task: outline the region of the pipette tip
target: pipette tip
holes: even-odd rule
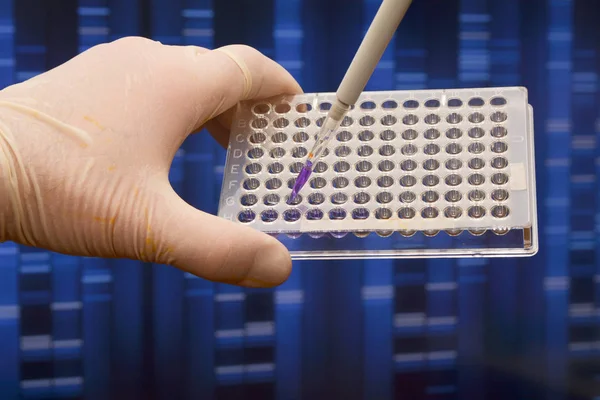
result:
[[[299,174],[297,178],[293,187],[291,195],[289,197],[288,204],[292,203],[298,195],[299,192],[306,183],[308,179],[312,172],[312,165],[313,165],[311,161],[307,161],[305,165]]]

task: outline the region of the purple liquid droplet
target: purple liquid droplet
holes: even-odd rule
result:
[[[289,198],[288,203],[289,204],[296,198],[299,192],[306,183],[312,172],[312,165],[313,165],[311,161],[307,161],[305,165],[299,174],[297,178],[291,194]]]

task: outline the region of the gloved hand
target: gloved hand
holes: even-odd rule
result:
[[[205,126],[221,144],[226,144],[232,108],[241,100],[302,92],[299,85],[283,68],[253,49],[245,46],[229,46],[213,51],[196,47],[168,46],[142,38],[125,38],[112,43],[96,46],[55,69],[0,92],[0,241],[8,240],[73,255],[125,258],[168,264],[209,280],[254,287],[270,287],[286,281],[291,269],[290,256],[284,246],[270,236],[199,211],[184,202],[169,185],[168,172],[175,153],[189,134]]]

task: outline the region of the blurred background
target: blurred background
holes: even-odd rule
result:
[[[7,243],[0,244],[0,399],[408,399],[412,400],[489,399],[600,399],[600,239],[596,219],[600,212],[599,157],[600,113],[600,0],[415,0],[395,39],[370,82],[368,90],[442,88],[520,85],[527,86],[535,113],[541,253],[531,259],[506,259],[298,262],[289,281],[275,290],[249,290],[207,282],[168,267],[135,262],[69,257]],[[234,43],[247,43],[284,65],[308,92],[335,90],[381,0],[0,0],[0,83],[2,87],[28,79],[63,62],[91,46],[128,35],[141,35],[170,44],[192,44],[211,48]],[[216,213],[225,153],[206,135],[196,135],[186,143],[174,162],[171,178],[174,185],[193,206]]]

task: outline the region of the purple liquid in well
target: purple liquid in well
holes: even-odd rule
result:
[[[312,165],[313,165],[311,161],[307,161],[306,164],[301,171],[298,176],[289,199],[288,204],[294,200],[302,188],[306,183],[311,174],[312,170]]]

